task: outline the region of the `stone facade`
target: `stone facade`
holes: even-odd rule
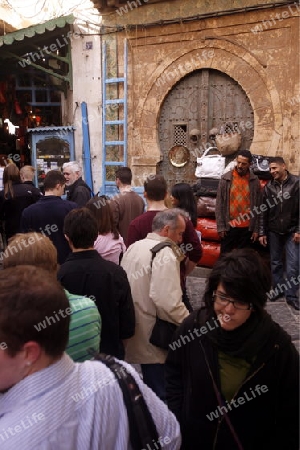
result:
[[[139,5],[134,7],[132,2],[128,2],[128,13],[114,15],[115,24],[129,25],[126,30],[115,33],[120,51],[119,58],[120,71],[122,69],[123,39],[128,39],[128,162],[134,173],[136,183],[148,174],[156,172],[156,167],[161,158],[158,131],[158,122],[160,110],[165,97],[179,80],[186,75],[196,70],[206,68],[216,69],[228,75],[238,83],[247,94],[254,112],[254,135],[250,150],[254,153],[272,156],[279,155],[285,159],[289,169],[293,173],[299,174],[299,18],[300,6],[297,2],[264,9],[254,9],[217,15],[212,12],[229,9],[228,3],[232,9],[235,5],[247,7],[251,2],[217,2],[185,2],[175,0],[154,5]],[[191,17],[198,14],[199,18],[155,25],[147,26],[146,23],[169,20],[176,17]],[[133,27],[133,23],[145,23],[145,28]],[[104,25],[109,23],[104,15]]]

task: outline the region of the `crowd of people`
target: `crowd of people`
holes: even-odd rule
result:
[[[252,154],[247,150],[238,151],[236,166],[221,177],[217,196],[216,217],[221,243],[221,255],[208,277],[201,308],[194,311],[187,293],[186,280],[202,256],[201,237],[196,229],[197,215],[196,201],[191,186],[186,183],[176,183],[169,191],[163,175],[151,175],[144,181],[144,200],[133,191],[131,168],[123,167],[116,170],[116,184],[120,193],[112,199],[102,195],[93,196],[91,190],[82,179],[80,167],[75,161],[63,165],[63,173],[53,169],[46,174],[43,195],[33,184],[34,167],[26,166],[20,170],[12,162],[4,168],[4,187],[0,194],[0,215],[5,245],[0,274],[0,448],[4,450],[19,448],[34,450],[58,448],[72,450],[180,449],[229,450],[280,449],[299,450],[299,356],[289,336],[265,310],[270,291],[278,292],[273,301],[283,296],[295,310],[299,309],[299,178],[289,173],[283,159],[277,156],[270,161],[271,179],[262,191],[257,178],[250,170]],[[269,266],[252,247],[254,242],[271,249]],[[101,354],[112,355],[117,374]],[[142,438],[138,441],[137,434],[142,428]]]

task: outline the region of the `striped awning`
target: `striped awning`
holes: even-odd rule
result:
[[[0,49],[4,45],[11,45],[15,42],[20,42],[27,38],[32,38],[37,35],[41,35],[48,31],[53,31],[57,28],[64,28],[68,24],[74,24],[75,18],[72,14],[67,16],[61,17],[55,19],[49,20],[49,21],[12,32],[0,37]]]

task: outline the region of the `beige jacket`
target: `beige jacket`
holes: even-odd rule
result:
[[[155,256],[151,270],[151,260],[152,254],[150,250],[160,241],[169,240],[166,238],[162,237],[155,233],[149,233],[145,239],[136,242],[125,252],[121,264],[127,274],[131,289],[135,309],[136,323],[135,335],[125,342],[125,360],[131,363],[144,364],[164,363],[165,361],[167,352],[149,343],[149,339],[156,319],[156,314],[162,319],[172,322],[179,325],[189,314],[182,300],[182,292],[180,284],[180,257],[169,247],[165,247]],[[172,242],[174,249],[178,247]]]

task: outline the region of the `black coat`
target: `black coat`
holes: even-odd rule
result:
[[[242,444],[244,450],[298,450],[299,404],[299,356],[288,335],[276,324],[277,331],[270,336],[268,341],[257,356],[245,379],[233,399],[243,397],[249,400],[228,411],[228,415],[235,430]],[[166,363],[166,383],[168,405],[177,417],[181,425],[183,440],[182,449],[187,450],[197,449],[206,450],[234,450],[238,449],[224,417],[218,410],[218,403],[207,366],[207,362],[220,393],[220,383],[218,357],[218,351],[205,334],[199,337],[195,337],[194,329],[199,330],[199,324],[204,325],[204,310],[193,312],[183,323],[176,333],[174,340],[179,339],[177,349],[169,351]],[[267,386],[267,392],[254,396],[256,385]],[[217,410],[218,417],[210,415]],[[214,447],[214,438],[216,442]]]
[[[35,200],[36,201],[40,199],[42,195],[42,194],[39,188],[35,187],[34,183],[30,181],[24,181],[23,184],[31,191],[33,196]]]
[[[280,183],[275,180],[270,180],[264,188],[263,194],[262,205],[266,205],[268,207],[259,215],[259,236],[267,235],[268,231],[281,234],[294,233],[300,233],[299,198],[299,189],[300,181],[298,177],[289,173],[287,179]]]
[[[5,234],[7,239],[11,237],[15,234],[21,232],[20,226],[21,216],[24,209],[33,204],[41,197],[41,193],[33,184],[17,183],[13,183],[12,189],[13,188],[14,195],[13,199],[9,194],[8,198],[4,198],[4,190],[0,191],[0,219],[4,222]]]
[[[74,202],[79,206],[77,207],[82,207],[86,205],[86,204],[89,200],[91,198],[92,192],[88,185],[81,179],[83,178],[80,178],[74,182],[71,186],[66,186],[65,192],[67,196],[67,200]]]
[[[71,250],[67,241],[64,236],[63,229],[65,216],[73,209],[78,208],[75,203],[64,200],[57,196],[53,195],[43,197],[35,204],[25,209],[22,214],[21,223],[21,232],[41,232],[51,239],[57,250],[58,256],[58,263],[61,264],[64,262]]]
[[[87,250],[70,254],[66,261],[60,268],[58,274],[58,279],[67,290],[74,294],[87,296],[94,299],[100,313],[102,321],[101,341],[100,348],[101,352],[113,355],[124,360],[124,348],[122,343],[122,339],[128,339],[134,335],[135,327],[135,319],[134,308],[129,284],[126,273],[123,268],[112,262],[103,259],[96,250]]]

